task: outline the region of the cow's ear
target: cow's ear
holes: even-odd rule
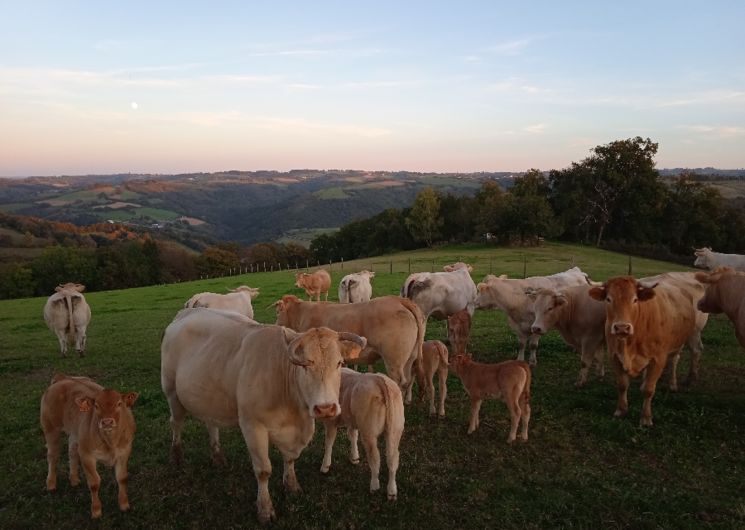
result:
[[[305,358],[304,353],[303,339],[305,335],[296,332],[288,328],[282,327],[285,343],[288,349],[288,356],[291,363],[300,366],[309,366],[311,363]]]
[[[128,392],[122,396],[123,400],[127,407],[131,408],[134,404],[139,396],[139,393],[135,392]]]
[[[367,346],[367,338],[348,332],[339,332],[339,338],[342,357],[346,360],[352,360],[358,358],[361,352]]]
[[[606,291],[604,286],[595,286],[588,290],[588,293],[590,297],[598,301],[604,301],[606,297]]]
[[[259,288],[251,288],[249,291],[250,297],[252,300],[256,298],[259,294],[260,290]]]
[[[646,301],[650,300],[655,297],[655,292],[654,288],[655,288],[657,284],[650,286],[646,286],[639,284],[637,286],[637,296],[640,301]]]
[[[79,411],[84,412],[89,412],[93,408],[94,402],[92,398],[88,397],[75,397],[75,402],[78,407]]]

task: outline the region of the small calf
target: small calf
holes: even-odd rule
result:
[[[391,379],[383,374],[359,373],[343,367],[341,377],[340,396],[341,414],[334,418],[324,420],[325,434],[325,451],[321,469],[321,473],[327,473],[330,467],[333,447],[338,427],[347,426],[351,446],[350,461],[354,464],[359,464],[358,437],[360,433],[371,472],[370,492],[380,490],[379,474],[380,464],[380,454],[377,444],[378,437],[386,430],[386,458],[388,470],[387,496],[389,500],[395,500],[397,496],[396,474],[399,463],[399,444],[404,428],[404,411],[402,394],[397,384]]]
[[[102,508],[99,493],[101,479],[96,469],[97,461],[102,460],[107,466],[114,466],[119,489],[118,498],[120,510],[125,511],[130,508],[127,493],[128,463],[136,427],[131,409],[139,394],[135,392],[121,394],[115,390],[105,389],[87,377],[79,377],[56,374],[41,400],[40,420],[47,447],[48,473],[46,481],[46,490],[55,491],[57,484],[57,467],[60,451],[60,438],[63,431],[69,435],[68,450],[70,465],[70,481],[72,486],[79,485],[78,467],[82,464],[91,495],[91,518],[101,518]]]
[[[510,360],[495,364],[487,364],[474,362],[470,355],[456,355],[450,364],[450,368],[462,381],[471,401],[471,413],[468,433],[471,433],[479,427],[479,412],[483,399],[490,397],[501,399],[507,404],[511,417],[511,427],[507,443],[511,443],[515,440],[519,421],[522,420],[521,439],[526,442],[528,438],[528,426],[531,412],[530,405],[530,391],[531,373],[529,365],[525,361]]]
[[[425,391],[429,401],[429,411],[431,415],[437,412],[440,417],[445,417],[445,411],[444,405],[447,393],[448,357],[449,356],[447,347],[440,340],[431,340],[423,342],[422,355],[422,366],[417,360],[416,374],[421,396],[423,397]],[[434,403],[434,387],[432,379],[436,371],[439,377],[439,409],[436,411]]]
[[[461,354],[465,356],[470,335],[472,319],[466,308],[447,317],[448,338],[454,355]]]

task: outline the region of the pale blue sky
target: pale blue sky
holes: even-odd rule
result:
[[[414,2],[41,2],[28,0],[0,3],[0,176],[130,172],[164,172],[310,168],[338,168],[440,171],[515,171],[560,168],[587,156],[593,146],[638,135],[659,141],[658,167],[745,167],[745,2]]]

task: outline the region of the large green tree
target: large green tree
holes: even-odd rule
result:
[[[538,237],[551,237],[558,233],[556,220],[548,198],[549,187],[547,179],[540,170],[531,169],[521,177],[517,177],[509,193],[511,199],[506,203],[505,222],[505,230],[522,243],[533,240]]]
[[[440,215],[440,200],[437,194],[432,187],[426,187],[418,193],[408,217],[406,219],[406,224],[414,239],[423,242],[427,247],[431,247],[434,241],[439,235],[439,229],[443,225],[443,221]]]

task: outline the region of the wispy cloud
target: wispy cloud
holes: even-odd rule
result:
[[[417,85],[421,82],[417,80],[373,80],[369,81],[346,82],[342,86],[346,88],[359,88],[363,89],[370,88],[394,88]]]
[[[523,130],[524,131],[531,134],[541,134],[545,132],[547,128],[547,124],[543,123],[539,123],[524,127]]]
[[[321,133],[343,136],[355,136],[367,138],[377,138],[390,135],[392,131],[383,128],[348,124],[343,124],[311,121],[300,118],[288,118],[265,117],[254,120],[253,124],[264,129],[286,133],[297,133],[307,135],[314,135]]]
[[[514,56],[519,55],[536,39],[532,38],[523,38],[502,42],[486,48],[487,51],[494,54],[504,56]]]
[[[242,74],[219,74],[217,75],[201,76],[199,79],[211,82],[227,83],[256,84],[276,83],[281,80],[281,76],[254,75]]]
[[[492,91],[503,92],[524,93],[533,95],[540,94],[548,94],[554,91],[551,89],[537,86],[517,77],[511,77],[506,79],[488,84],[487,88]]]
[[[679,128],[690,132],[708,136],[714,136],[722,138],[730,138],[745,135],[745,127],[739,126],[707,125],[686,125]]]
[[[306,83],[290,83],[284,85],[287,89],[291,90],[306,91],[311,91],[323,89],[322,85]]]

